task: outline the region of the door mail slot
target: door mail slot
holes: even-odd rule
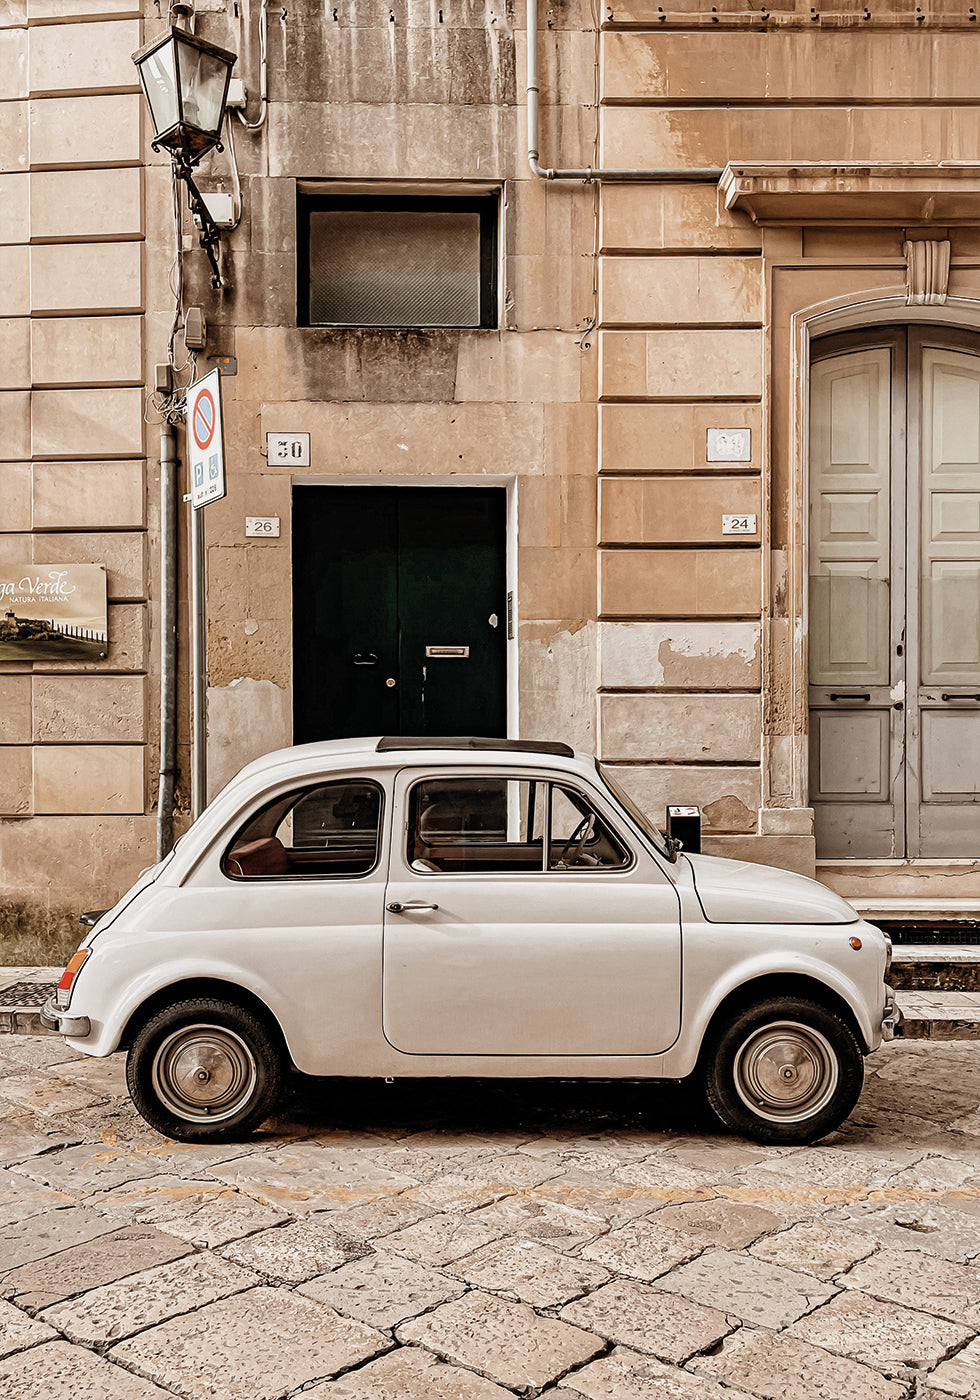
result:
[[[448,646],[428,645],[425,650],[426,658],[469,658],[469,646]]]

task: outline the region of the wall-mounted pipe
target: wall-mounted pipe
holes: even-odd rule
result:
[[[177,467],[175,434],[170,422],[165,417],[160,438],[161,502],[161,589],[160,752],[159,788],[157,822],[157,861],[163,860],[173,847],[174,801],[176,765],[177,607]]]
[[[589,183],[597,181],[626,182],[689,182],[714,183],[721,179],[724,170],[711,168],[697,169],[592,168],[566,169],[544,167],[539,163],[538,48],[538,0],[527,0],[527,116],[528,162],[533,175],[548,180],[569,180]]]

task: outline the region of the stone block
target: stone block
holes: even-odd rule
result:
[[[141,743],[145,736],[146,702],[144,678],[135,676],[52,676],[36,675],[33,684],[33,738],[36,743],[72,744],[77,743]]]
[[[589,549],[528,547],[519,549],[520,615],[527,620],[573,618],[578,626],[583,619],[594,618],[596,610],[596,551]]]
[[[28,389],[31,383],[30,366],[30,322],[25,318],[0,318],[0,389]]]
[[[605,761],[642,760],[694,762],[759,761],[761,744],[761,705],[758,696],[730,695],[628,695],[602,694],[599,703],[601,753]]]
[[[127,94],[30,99],[29,108],[30,167],[32,171],[47,168],[97,167],[128,164],[138,165],[141,160],[142,97],[137,93]]]
[[[24,98],[27,94],[27,79],[28,73],[27,54],[28,46],[26,29],[18,28],[0,29],[0,91],[5,99]]]
[[[277,1283],[299,1283],[337,1268],[350,1258],[352,1251],[349,1239],[345,1240],[329,1223],[311,1218],[278,1228],[270,1228],[229,1244],[222,1250],[222,1255]]]
[[[87,238],[138,238],[142,232],[141,170],[136,167],[114,169],[34,171],[30,177],[30,227],[33,238],[53,238],[66,241]],[[66,209],[71,211],[70,230],[66,228]]]
[[[87,814],[98,815],[143,813],[145,806],[144,752],[143,747],[128,745],[76,745],[51,745],[34,749],[35,810],[39,814]]]
[[[607,256],[600,259],[600,287],[601,325],[607,326],[727,324],[762,322],[763,268],[761,258],[736,256],[650,258]]]
[[[33,775],[32,770],[32,749],[26,746],[18,747],[5,745],[0,747],[0,816],[7,818],[32,817],[34,810]]]
[[[813,835],[813,808],[763,808],[760,812],[760,833],[765,836],[804,836],[808,837]]]
[[[30,418],[31,396],[28,391],[0,391],[0,422],[2,429],[3,457],[27,459],[31,456],[30,431]]]
[[[142,317],[117,315],[105,317],[36,318],[31,324],[31,368],[33,384],[37,387],[93,384],[105,387],[143,384],[142,345]]]
[[[30,273],[29,248],[22,246],[1,246],[0,251],[0,313],[4,318],[28,316],[30,312]]]
[[[601,247],[604,252],[655,250],[700,250],[731,249],[758,250],[761,246],[761,232],[746,215],[726,210],[716,185],[652,185],[625,183],[603,185],[601,192]]]
[[[659,1287],[669,1292],[675,1292],[694,1301],[722,1308],[751,1324],[778,1329],[799,1318],[815,1306],[832,1298],[837,1291],[836,1286],[818,1281],[813,1276],[735,1251],[717,1249],[707,1251],[692,1261],[681,1265],[659,1281]]]
[[[211,795],[217,794],[244,764],[276,747],[286,747],[291,741],[291,717],[288,688],[269,679],[237,675],[226,685],[209,685],[207,692],[207,707],[209,759],[208,784]],[[262,630],[279,631],[279,624],[271,622],[259,623],[251,619],[256,628],[254,636],[258,637]],[[221,625],[212,613],[211,643]],[[242,653],[240,635],[236,652],[236,664],[241,665]],[[217,668],[211,666],[209,673],[213,678]]]
[[[63,458],[136,457],[143,451],[143,394],[141,388],[134,388],[35,390],[32,397],[31,445],[34,457]]]
[[[977,1338],[961,1351],[948,1360],[941,1363],[930,1375],[930,1380],[945,1395],[966,1397],[980,1393],[980,1338]]]
[[[31,22],[59,20],[70,22],[107,17],[140,19],[140,10],[133,0],[27,0],[28,15]]]
[[[130,1374],[89,1352],[59,1339],[17,1354],[0,1364],[0,1385],[8,1396],[43,1396],[45,1400],[113,1400],[168,1400],[168,1393],[142,1377]]]
[[[709,462],[707,456],[707,429],[749,429],[750,460],[739,465],[739,470],[759,470],[762,462],[762,408],[751,404],[624,404],[600,405],[600,467],[602,472],[660,473],[707,472],[731,473],[731,463]]]
[[[141,529],[145,523],[143,463],[138,461],[78,462],[38,461],[33,466],[33,521],[36,530],[81,529]]]
[[[322,1277],[300,1285],[297,1291],[343,1314],[374,1327],[388,1329],[463,1293],[466,1286],[459,1281],[417,1262],[381,1250],[343,1265]]]
[[[139,91],[139,79],[130,56],[141,44],[141,27],[138,20],[114,20],[102,22],[35,26],[30,29],[30,51],[29,78],[31,95],[38,96],[72,92]]]
[[[908,1250],[891,1250],[886,1248],[856,1264],[840,1281],[842,1286],[865,1291],[882,1300],[917,1308],[968,1326],[975,1330],[980,1329],[980,1301],[978,1294],[978,1273],[974,1266],[954,1263],[929,1254]]]
[[[888,1379],[862,1363],[809,1344],[784,1333],[776,1335],[772,1330],[743,1328],[724,1341],[721,1348],[713,1355],[695,1359],[691,1366],[700,1374],[714,1377],[725,1384],[743,1389],[766,1400],[816,1400],[820,1397],[847,1396],[852,1400],[900,1400],[906,1393],[906,1383]]]
[[[35,244],[30,251],[31,287],[31,308],[33,312],[137,312],[142,309],[141,244],[137,242]]]
[[[340,1400],[394,1400],[398,1397],[424,1397],[428,1400],[510,1400],[513,1393],[470,1371],[443,1363],[437,1357],[419,1349],[407,1347],[395,1350],[336,1380],[316,1385],[302,1393],[312,1400],[328,1400],[331,1395]]]
[[[28,102],[24,100],[15,100],[0,104],[0,171],[15,173],[26,170],[28,158]]]
[[[705,1307],[632,1280],[615,1280],[585,1297],[566,1306],[561,1312],[561,1318],[611,1341],[656,1356],[661,1360],[679,1364],[698,1352],[715,1345],[737,1325],[737,1320],[712,1307]]]
[[[731,537],[723,533],[723,516],[751,514],[755,517],[756,534],[739,537],[756,544],[761,542],[763,524],[762,517],[761,484],[757,477],[718,476],[709,478],[679,477],[615,477],[601,480],[600,489],[600,542],[604,544],[731,543]]]
[[[815,842],[812,837],[794,836],[711,835],[705,836],[702,848],[705,854],[721,856],[730,859],[743,860],[793,871],[813,878],[815,873]]]
[[[147,631],[147,605],[140,603],[110,603],[108,609],[108,655],[105,659],[96,658],[87,662],[54,662],[35,663],[34,674],[49,674],[136,671],[146,670],[148,664]]]
[[[79,1298],[58,1304],[46,1310],[44,1318],[72,1341],[89,1346],[104,1346],[181,1313],[188,1313],[226,1296],[253,1287],[257,1281],[252,1273],[209,1251],[187,1258],[181,1258],[135,1273],[123,1281],[88,1290]]]
[[[758,1241],[749,1250],[753,1255],[830,1280],[840,1274],[844,1274],[855,1264],[874,1252],[876,1245],[874,1239],[838,1225],[827,1224],[822,1221],[798,1223]]]
[[[583,476],[529,475],[518,479],[518,517],[520,529],[520,542],[523,547],[594,547],[596,540],[596,481]]]
[[[469,332],[460,337],[454,398],[461,402],[578,402],[582,396],[583,355],[571,336],[555,331],[541,331],[530,335]]]
[[[609,1276],[605,1268],[581,1258],[569,1259],[543,1244],[531,1240],[507,1239],[484,1247],[452,1264],[449,1271],[459,1276],[472,1286],[514,1298],[537,1308],[556,1307],[607,1281]]]
[[[396,1334],[402,1342],[415,1342],[454,1363],[465,1365],[516,1391],[542,1387],[603,1349],[601,1339],[565,1322],[536,1314],[530,1307],[473,1291],[463,1298],[448,1302],[422,1317],[402,1325]]]
[[[28,243],[30,235],[29,212],[29,178],[27,174],[5,173],[0,175],[0,205],[5,213],[0,223],[0,245]]]
[[[621,331],[605,330],[600,333],[601,391],[602,398],[658,399],[691,398],[695,399],[754,398],[762,394],[762,341],[760,331],[691,329],[683,330]]]
[[[22,745],[31,743],[31,678],[30,674],[16,675],[0,675],[0,745]]]
[[[113,1347],[109,1355],[138,1372],[150,1373],[170,1390],[185,1394],[280,1395],[298,1390],[312,1381],[342,1372],[390,1348],[390,1341],[375,1329],[339,1316],[330,1309],[289,1291],[262,1287],[215,1302],[188,1315],[167,1321]]]
[[[611,1352],[559,1381],[556,1397],[581,1397],[585,1400],[659,1400],[667,1398],[681,1400],[743,1400],[711,1379],[693,1375],[689,1370],[666,1365],[649,1356],[617,1346]]]
[[[12,1305],[4,1301],[0,1301],[0,1358],[4,1357],[46,1341],[57,1339],[57,1333],[44,1322],[30,1317]]]
[[[632,1221],[585,1246],[581,1256],[600,1262],[614,1273],[650,1283],[680,1264],[688,1262],[700,1252],[702,1245],[690,1237],[663,1224],[657,1214],[650,1218]]]
[[[664,826],[667,805],[697,805],[702,808],[702,832],[755,832],[757,823],[757,812],[761,799],[761,770],[757,768],[732,768],[721,765],[704,766],[659,764],[648,766],[634,765],[620,766],[610,765],[612,773],[648,816],[659,826]]]
[[[783,1224],[781,1217],[759,1206],[718,1197],[712,1199],[684,1202],[658,1211],[655,1218],[657,1223],[669,1227],[698,1242],[701,1247],[715,1245],[732,1249],[740,1249]],[[684,1155],[686,1160],[693,1156],[694,1160],[722,1175],[728,1170],[723,1158],[719,1158],[719,1143],[710,1141],[690,1148]]]
[[[31,492],[32,467],[30,462],[0,462],[0,479],[3,483],[3,508],[0,514],[0,532],[10,532],[18,534],[30,531],[32,526]]]
[[[922,1311],[883,1302],[859,1292],[849,1292],[837,1296],[828,1303],[790,1325],[787,1334],[848,1356],[870,1366],[890,1369],[897,1366],[908,1366],[928,1370],[972,1338],[974,1329],[933,1317]]]
[[[386,1236],[384,1244],[385,1248],[423,1262],[436,1268],[447,1266],[464,1255],[468,1255],[497,1240],[504,1231],[500,1228],[495,1229],[477,1222],[466,1216],[442,1213],[436,1214]]]
[[[757,689],[761,684],[761,625],[754,622],[675,623],[657,622],[600,622],[598,626],[599,652],[599,685],[609,689],[685,689],[700,690]]]
[[[99,1237],[77,1244],[54,1255],[36,1260],[9,1271],[3,1276],[6,1295],[22,1307],[37,1310],[51,1306],[82,1291],[87,1291],[161,1263],[171,1261],[189,1253],[191,1247],[150,1226],[130,1226],[107,1232]]]
[[[761,605],[760,553],[756,550],[624,550],[600,550],[600,612],[607,617],[748,617],[758,615]]]
[[[519,664],[519,697],[522,734],[556,735],[577,749],[595,752],[595,678],[596,656],[595,623],[570,618],[566,620],[523,621],[518,628]]]

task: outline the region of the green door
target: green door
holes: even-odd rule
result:
[[[503,738],[506,733],[506,670],[507,610],[505,554],[506,494],[503,488],[362,487],[298,485],[293,493],[293,592],[294,738],[295,743],[379,733],[429,735],[478,734]]]

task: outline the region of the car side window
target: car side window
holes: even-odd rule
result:
[[[347,877],[365,875],[375,868],[379,857],[382,790],[376,783],[358,778],[309,786],[281,795],[261,809],[239,832],[223,856],[220,868],[233,879],[274,879],[304,877]]]
[[[418,782],[410,789],[407,831],[407,860],[415,873],[524,873],[627,868],[633,857],[584,796],[576,790],[542,780],[489,776],[429,779]]]

